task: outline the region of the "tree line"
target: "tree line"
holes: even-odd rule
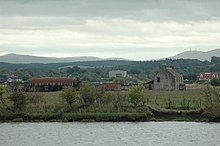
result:
[[[33,77],[58,77],[56,76],[62,77],[71,76],[79,78],[84,81],[93,82],[99,82],[103,79],[108,80],[108,72],[112,70],[124,70],[128,72],[133,78],[137,80],[141,80],[145,79],[148,80],[153,79],[154,75],[158,72],[163,64],[165,64],[168,66],[174,66],[176,70],[177,70],[184,75],[184,79],[187,79],[191,81],[195,81],[197,79],[197,75],[201,72],[220,72],[220,66],[218,57],[213,57],[211,62],[205,61],[201,61],[193,59],[178,59],[174,60],[170,59],[151,61],[103,61],[85,62],[65,63],[37,64],[39,65],[33,64],[24,65],[20,64],[10,64],[4,63],[0,65],[0,75],[14,75],[27,80]]]

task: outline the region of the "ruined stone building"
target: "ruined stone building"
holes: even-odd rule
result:
[[[185,84],[183,82],[183,75],[178,72],[172,67],[163,67],[156,75],[154,78],[153,85],[153,89],[156,90],[185,90]]]

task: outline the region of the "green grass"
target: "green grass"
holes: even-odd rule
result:
[[[59,112],[63,110],[66,105],[64,101],[60,96],[60,92],[41,92],[42,97],[39,103],[38,104],[30,103],[28,104],[26,108],[28,113],[48,113]]]
[[[204,92],[205,88],[197,88],[193,89],[189,89],[185,91],[157,91],[153,90],[151,91],[146,91],[146,95],[145,93],[146,98],[148,98],[148,105],[154,106],[162,108],[168,108],[170,107],[172,109],[183,109],[184,103],[184,99],[185,101],[185,106],[188,106],[189,104],[189,109],[195,109],[204,108],[208,103],[207,97],[206,96]],[[211,98],[212,98],[213,102],[217,102],[217,100],[214,94],[213,94]],[[220,92],[220,88],[216,88],[216,90],[219,94]],[[170,105],[169,107],[169,103],[170,101]]]
[[[184,109],[184,103],[185,101],[185,106],[189,106],[189,110],[199,109],[205,107],[206,104],[207,106],[207,99],[203,91],[205,89],[201,88],[197,88],[195,89],[189,89],[185,91],[157,91],[153,90],[145,91],[145,96],[147,103],[147,105],[160,108],[169,109]],[[60,92],[42,92],[42,97],[40,103],[36,104],[32,103],[28,103],[27,106],[27,112],[30,113],[37,112],[42,113],[47,112],[51,113],[56,112],[62,112],[68,106],[65,102],[60,96]],[[100,107],[103,111],[110,112],[114,112],[115,111],[110,108],[114,108],[114,104],[112,102],[112,98],[109,103],[99,106],[94,105],[88,108],[89,109],[84,111],[89,112],[88,110],[94,111],[98,112]],[[4,106],[0,104],[0,111],[4,112]],[[216,89],[220,92],[220,88]],[[128,93],[124,92],[122,93],[126,94]]]
[[[146,91],[145,97],[146,95],[148,105],[159,107],[161,108],[182,109],[184,108],[184,105],[187,106],[189,105],[189,109],[195,109],[200,108],[206,103],[206,99],[204,93],[203,95],[202,89],[189,89],[191,90],[181,91]]]
[[[40,92],[41,97],[39,103],[34,103],[28,102],[26,109],[22,114],[26,115],[21,117],[29,121],[34,120],[51,121],[49,120],[79,121],[83,120],[88,121],[92,120],[97,121],[125,121],[146,120],[146,116],[139,113],[146,113],[147,109],[142,110],[138,110],[131,107],[128,102],[126,97],[119,100],[123,104],[118,104],[122,107],[117,107],[115,103],[117,97],[118,99],[118,93],[111,91],[109,96],[106,96],[104,104],[94,104],[88,107],[80,107],[80,105],[73,105],[71,111],[69,111],[68,106],[60,95],[60,92]],[[206,110],[205,112],[210,115],[219,108],[219,104],[215,106],[210,105],[204,92],[204,88],[191,88],[184,91],[158,91],[150,90],[145,91],[145,96],[148,106],[152,107],[159,110],[162,114],[174,115],[179,112],[184,113],[183,111],[189,112],[192,116],[194,112],[200,111],[202,109]],[[0,101],[0,107],[1,119],[8,119],[13,120],[13,118],[20,118],[19,115],[14,114],[7,110],[4,105]],[[212,98],[213,104],[218,103],[216,98],[213,93]],[[214,117],[220,117],[218,112],[214,112]],[[127,95],[127,91],[122,91],[120,95]],[[6,99],[6,103],[10,108],[11,103]],[[220,93],[220,88],[216,88],[216,92]],[[5,97],[9,94],[5,94],[4,97]],[[197,112],[195,115],[199,115]],[[207,110],[210,109],[211,111]]]
[[[150,106],[156,107],[164,109],[179,109],[181,110],[185,108],[185,109],[192,110],[203,108],[207,105],[207,98],[204,93],[204,89],[202,88],[196,88],[194,89],[189,89],[185,91],[157,91],[153,90],[145,91],[145,97],[147,101],[147,104]],[[61,92],[44,92],[43,95],[42,101],[39,108],[33,110],[35,111],[40,109],[44,109],[38,112],[55,112],[62,111],[67,105],[63,99],[59,96]],[[104,109],[106,105],[107,112],[111,111],[112,110],[108,108],[113,108],[113,106],[108,106],[113,104],[111,103],[108,104],[99,106],[100,108]],[[96,107],[97,109],[97,106],[91,106],[89,110],[98,112],[98,108],[97,110],[91,108]],[[35,105],[30,105],[29,104],[30,108],[34,108]],[[220,88],[218,88],[217,91],[220,92]],[[126,94],[126,92],[123,93]]]

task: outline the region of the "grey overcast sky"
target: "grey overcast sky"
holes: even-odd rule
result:
[[[137,60],[145,60],[162,58],[172,56],[178,53],[192,49],[204,51],[220,48],[220,0],[0,0],[0,54],[13,53],[60,57],[75,56],[93,56],[106,58],[107,57],[120,57]]]

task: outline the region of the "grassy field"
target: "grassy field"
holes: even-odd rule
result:
[[[145,96],[147,103],[147,105],[160,108],[171,109],[189,109],[193,110],[195,109],[204,108],[207,104],[208,100],[206,95],[205,93],[206,89],[205,87],[195,88],[194,87],[183,91],[155,91],[153,90],[145,91]],[[42,106],[45,112],[46,111],[52,109],[57,112],[60,108],[67,106],[64,100],[59,96],[61,92],[46,92],[41,94],[43,95],[42,102]],[[214,102],[217,100],[214,94],[213,94],[211,98],[212,98]],[[216,92],[220,93],[220,88],[216,88]],[[123,94],[128,94],[125,92],[123,92]],[[112,94],[117,94],[116,92]],[[35,106],[34,104],[33,107]]]
[[[204,93],[207,91],[206,87],[202,86],[192,86],[187,89],[188,90],[182,91],[161,91],[149,90],[145,91],[145,96],[147,104],[148,105],[154,107],[165,109],[174,109],[187,110],[191,110],[203,108],[207,105],[208,99],[206,94]],[[37,102],[28,102],[27,107],[28,112],[32,113],[35,112],[62,112],[68,106],[64,100],[60,95],[60,91],[58,92],[47,92],[37,93],[37,97],[40,96],[40,100]],[[119,93],[117,92],[108,92],[113,95],[105,98],[110,98],[107,104],[101,106],[99,105],[100,108],[106,108],[104,107],[110,108],[114,106],[112,102],[114,99],[111,97],[114,96]],[[217,101],[216,94],[212,93],[211,97],[213,102]],[[36,93],[33,93],[28,93],[28,98],[36,98],[34,94]],[[4,110],[4,106],[0,104],[0,111]],[[216,88],[217,93],[220,95],[220,88]],[[122,96],[123,95],[127,95],[127,92],[120,92]],[[3,95],[6,96],[8,95]],[[130,111],[125,111],[128,112]]]
[[[206,102],[206,98],[204,92],[203,94],[203,89],[188,89],[190,90],[182,91],[146,91],[146,93],[145,95],[147,99],[147,104],[153,106],[163,108],[170,108],[179,109],[183,108],[196,109],[202,107],[203,107]]]
[[[211,98],[212,102],[217,102],[218,98],[216,97],[220,95],[220,88],[215,88],[209,87],[209,88],[205,85],[193,84],[187,86],[187,90],[181,91],[156,91],[152,90],[150,91],[146,91],[146,97],[148,100],[148,105],[154,106],[162,108],[175,109],[196,109],[203,108],[208,105]],[[207,95],[209,92],[210,90],[210,94],[208,95]],[[216,96],[216,93],[217,94],[219,95]]]
[[[107,92],[105,93],[101,104],[95,103],[87,107],[81,106],[84,104],[79,102],[75,104],[69,109],[68,105],[65,101],[60,95],[61,91],[57,92],[49,92],[27,93],[27,98],[28,98],[25,110],[21,114],[23,119],[30,121],[33,119],[47,121],[54,120],[52,119],[61,120],[66,119],[69,121],[80,121],[84,119],[92,119],[96,121],[117,121],[117,116],[119,121],[127,120],[132,122],[132,116],[135,120],[137,116],[132,114],[138,114],[150,112],[147,108],[157,109],[158,113],[154,116],[160,115],[159,116],[167,120],[171,120],[177,118],[182,118],[182,113],[187,119],[197,118],[199,114],[200,121],[202,118],[200,110],[206,108],[205,113],[210,117],[215,117],[219,118],[218,121],[220,120],[220,88],[208,88],[205,86],[197,86],[190,86],[184,91],[162,91],[146,90],[144,96],[146,100],[146,108],[139,110],[140,109],[135,109],[129,104],[128,99],[128,91],[116,92]],[[12,104],[6,97],[10,94],[8,93],[4,95],[5,104],[0,103],[0,112],[1,118],[11,120],[15,118],[21,118],[10,110]],[[138,119],[148,119],[145,115]],[[211,100],[212,104],[209,104]],[[100,120],[96,120],[100,118]]]

